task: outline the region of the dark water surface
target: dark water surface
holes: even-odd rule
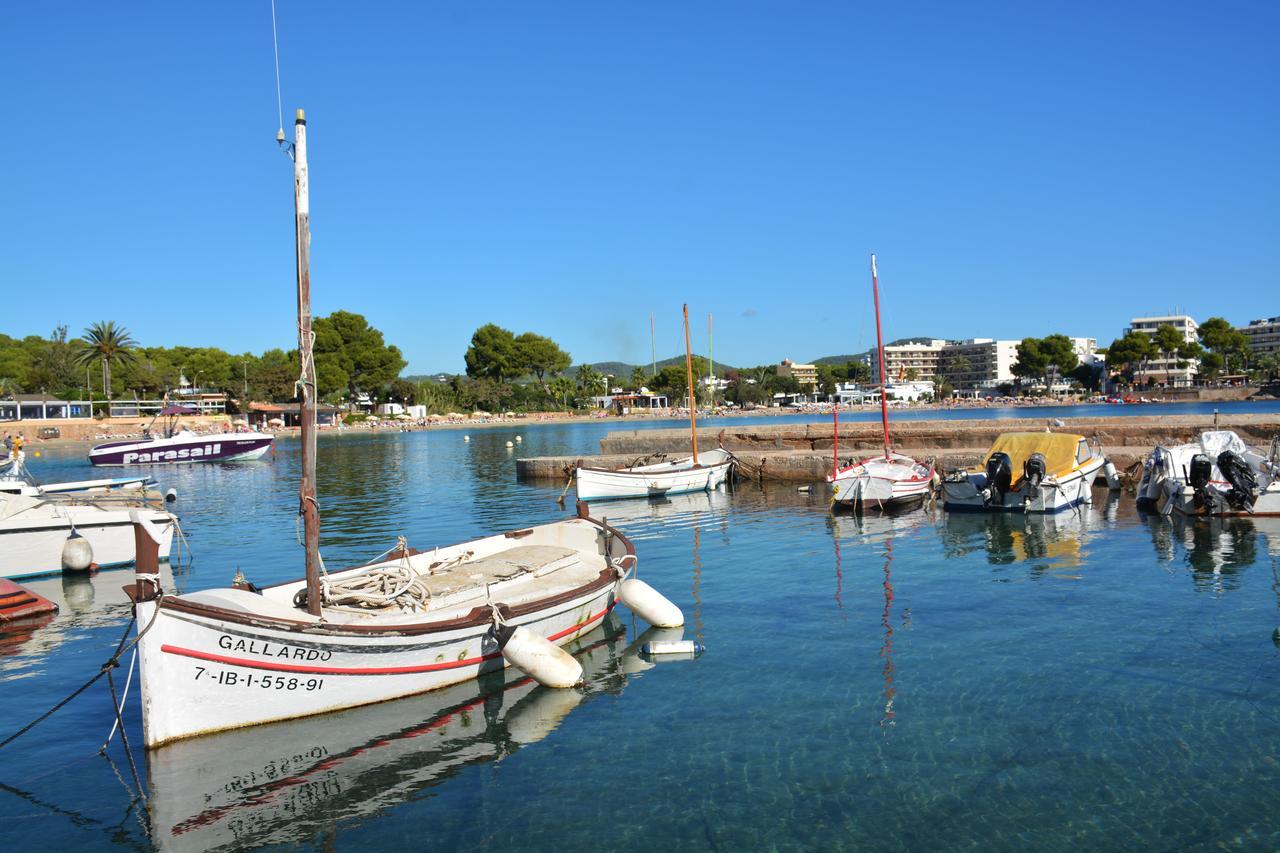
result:
[[[1280,621],[1280,519],[1198,524],[1144,516],[1099,489],[1093,508],[1049,518],[919,512],[894,518],[831,517],[821,489],[742,487],[737,492],[681,496],[664,503],[613,502],[596,509],[635,539],[642,577],[678,603],[707,652],[698,659],[651,663],[636,653],[640,629],[625,610],[580,644],[588,685],[581,691],[545,691],[512,674],[370,708],[190,741],[144,756],[136,691],[124,713],[152,816],[131,801],[132,778],[119,739],[99,758],[113,715],[105,684],[99,683],[0,754],[0,812],[9,849],[289,847],[583,849],[1084,848],[1280,847],[1280,651],[1271,638]],[[515,482],[516,456],[588,452],[614,423],[521,427],[442,432],[321,437],[320,480],[325,558],[330,567],[363,561],[407,535],[411,546],[427,547],[562,517],[557,486]],[[298,576],[303,561],[295,537],[297,443],[282,442],[275,462],[154,469],[164,487],[174,487],[195,560],[179,578],[187,589],[227,584],[238,567],[258,584]],[[0,738],[9,734],[84,682],[109,655],[128,619],[115,590],[128,573],[105,573],[87,586],[50,581],[69,602],[48,627],[0,639]],[[80,450],[55,450],[30,466],[49,481],[87,474]]]

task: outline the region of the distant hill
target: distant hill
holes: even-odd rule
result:
[[[592,363],[588,365],[598,373],[615,376],[615,378],[628,379],[636,366],[643,368],[648,375],[653,366],[649,363],[637,365],[621,362],[606,362]],[[685,361],[685,355],[682,354],[656,361],[656,367],[660,372],[665,366],[676,365],[683,365]],[[716,361],[714,367],[718,375],[739,368]],[[571,377],[576,375],[582,365],[573,365],[564,374]],[[696,353],[692,353],[694,358],[706,358]]]

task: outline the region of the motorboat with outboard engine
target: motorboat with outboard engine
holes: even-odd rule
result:
[[[1249,446],[1232,430],[1215,430],[1202,432],[1197,442],[1172,446],[1157,446],[1146,459],[1137,493],[1137,506],[1169,514],[1175,511],[1190,516],[1280,515],[1280,436],[1274,437],[1266,454]]]
[[[1091,446],[1083,436],[1066,433],[1015,432],[1001,434],[988,452],[984,468],[971,470],[959,469],[948,471],[943,481],[944,507],[953,511],[1016,511],[1053,513],[1081,504],[1092,504],[1092,486],[1106,461],[1100,450]]]
[[[193,407],[178,405],[166,405],[156,416],[148,426],[141,439],[128,439],[97,445],[89,452],[89,461],[96,466],[119,466],[153,464],[180,464],[184,463],[248,461],[260,458],[272,448],[274,435],[253,431],[241,433],[235,432],[202,435],[177,427],[179,417],[198,413]],[[152,435],[151,428],[163,416],[165,422],[162,436]]]

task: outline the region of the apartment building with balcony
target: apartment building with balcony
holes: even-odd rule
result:
[[[1248,325],[1235,327],[1248,338],[1251,352],[1254,356],[1280,352],[1280,316],[1266,319],[1253,320]]]
[[[776,369],[776,375],[780,377],[793,377],[801,386],[816,385],[817,381],[817,367],[813,364],[799,364],[785,358]]]
[[[1144,369],[1134,374],[1138,383],[1151,382],[1175,387],[1192,385],[1198,369],[1198,360],[1182,361],[1175,356],[1167,358],[1162,355],[1147,362]],[[1198,342],[1198,323],[1189,315],[1161,315],[1132,318],[1126,332],[1139,332],[1154,337],[1158,328],[1167,325],[1176,329],[1185,342]]]
[[[947,344],[946,340],[931,340],[926,342],[884,346],[885,374],[886,380],[890,382],[906,380],[932,381],[938,374],[939,356]],[[878,380],[879,374],[879,359],[877,350],[872,350],[871,376]]]

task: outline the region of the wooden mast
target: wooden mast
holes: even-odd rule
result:
[[[691,353],[687,304],[683,306],[684,328],[686,343],[686,363],[692,437],[692,458],[694,466],[698,466],[698,460],[696,416],[696,399],[694,395],[694,384],[691,359]]]
[[[885,388],[886,382],[884,349],[882,340],[875,253],[871,254],[871,268],[873,284],[873,294],[875,309],[881,402],[883,432],[885,455],[886,460],[890,459],[891,453],[887,414],[887,402]]]
[[[309,265],[309,192],[306,139],[306,124],[304,111],[299,108],[295,124],[294,159],[296,230],[296,254],[299,350],[301,369],[298,390],[300,403],[301,453],[300,513],[303,517],[308,612],[316,617],[321,614],[322,600],[319,559],[319,516],[316,498],[316,386],[313,346]]]

